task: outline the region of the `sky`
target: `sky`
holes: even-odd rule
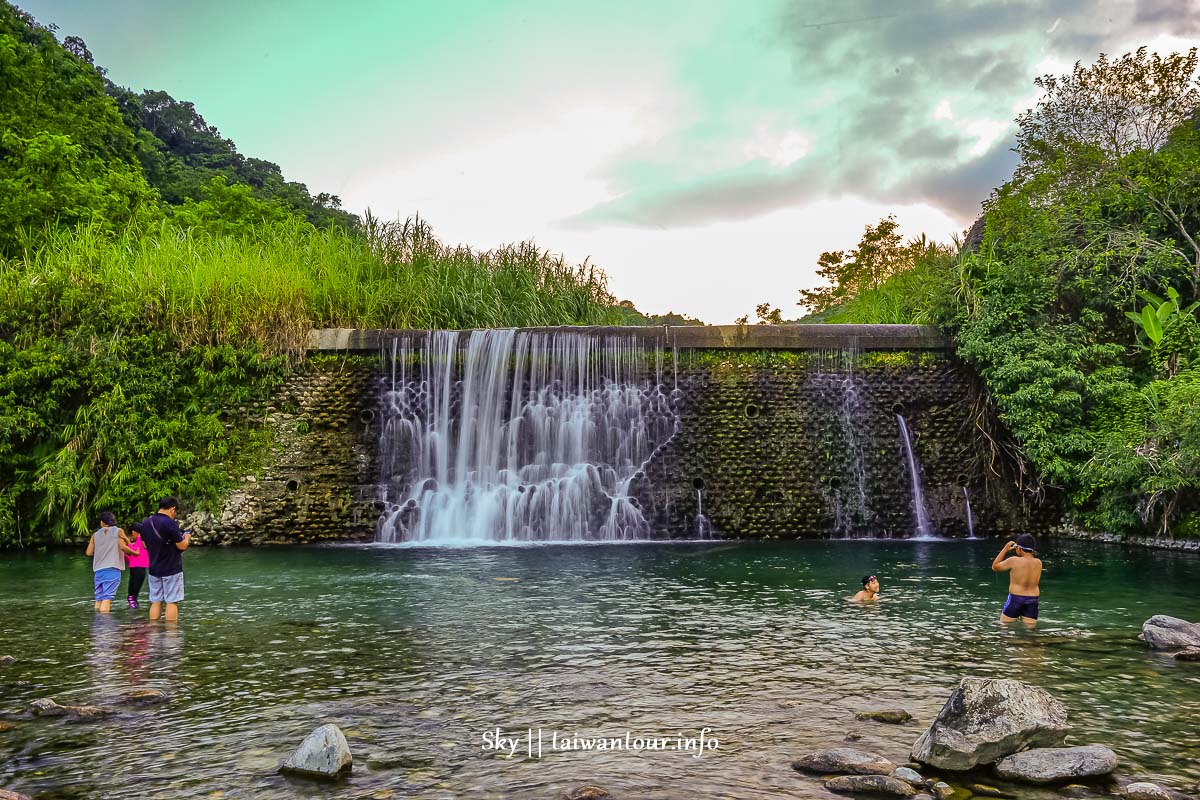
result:
[[[393,0],[382,2],[115,0],[16,0],[42,23],[83,38],[111,79],[134,90],[161,89],[190,102],[245,154],[278,162],[287,178],[341,196],[345,209],[391,219],[420,214],[443,241],[485,248],[530,238],[547,250],[603,268],[613,293],[648,313],[680,312],[714,324],[729,323],[765,301],[798,318],[798,289],[813,287],[819,253],[854,247],[866,226],[895,213],[902,234],[946,241],[970,226],[991,190],[1012,174],[1014,118],[1037,101],[1035,77],[1145,46],[1164,54],[1200,44],[1200,0],[604,0]]]

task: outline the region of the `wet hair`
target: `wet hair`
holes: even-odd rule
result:
[[[1015,542],[1016,546],[1021,549],[1026,551],[1033,552],[1037,550],[1037,543],[1035,538],[1032,534],[1024,533],[1017,536]]]
[[[158,505],[158,510],[166,510],[173,509],[178,507],[178,500],[172,496],[166,496],[159,500]]]
[[[873,574],[864,576],[861,580],[863,586],[865,587],[873,580],[877,580],[877,576]]]
[[[114,526],[117,524],[115,516],[111,511],[100,512],[99,519],[105,526]]]

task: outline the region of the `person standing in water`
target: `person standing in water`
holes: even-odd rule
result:
[[[191,544],[191,534],[181,531],[175,519],[178,509],[178,501],[173,497],[167,496],[159,501],[157,512],[141,522],[142,539],[149,555],[149,598],[151,602],[149,614],[149,620],[156,620],[163,616],[168,623],[178,619],[178,605],[184,598],[184,584],[182,554]]]
[[[85,554],[93,558],[94,582],[94,610],[103,613],[110,613],[111,604],[116,595],[125,565],[123,555],[135,552],[130,548],[124,531],[117,526],[115,517],[112,512],[106,511],[99,515],[100,527],[91,535]]]
[[[1038,619],[1040,592],[1039,584],[1043,566],[1042,561],[1036,557],[1036,540],[1030,533],[1018,535],[1015,541],[1007,541],[992,563],[992,571],[1010,572],[1009,592],[1007,600],[1000,614],[1000,621],[1004,623],[1015,622],[1018,618],[1029,627],[1035,627]],[[1008,555],[1015,550],[1015,556]]]
[[[127,555],[128,586],[127,597],[129,609],[140,609],[139,596],[146,579],[149,562],[149,556],[141,536],[141,523],[135,522],[129,527],[132,537],[129,544],[133,551],[134,555]]]

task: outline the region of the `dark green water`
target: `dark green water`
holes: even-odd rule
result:
[[[835,542],[543,547],[456,550],[363,548],[192,550],[185,557],[188,597],[175,629],[123,609],[104,619],[92,615],[90,563],[80,555],[32,554],[0,558],[0,597],[5,612],[0,651],[20,658],[0,671],[0,711],[17,711],[37,697],[118,707],[122,714],[96,723],[20,719],[0,736],[0,785],[42,798],[551,797],[579,784],[596,783],[623,797],[830,797],[817,782],[791,771],[789,761],[810,748],[838,745],[849,731],[863,736],[858,745],[900,761],[962,675],[1014,677],[1047,688],[1070,708],[1074,743],[1104,743],[1119,753],[1125,774],[1150,775],[1182,788],[1200,781],[1200,668],[1147,651],[1135,638],[1142,622],[1156,612],[1200,620],[1200,557],[1066,542],[1047,551],[1041,626],[1035,633],[1004,629],[996,622],[1007,579],[989,572],[995,542]],[[278,762],[322,720],[343,726],[356,759],[352,778],[333,787],[276,776]],[[550,752],[550,735],[695,737],[706,726],[719,745],[699,758],[678,751]],[[509,759],[483,749],[485,731],[519,734],[540,726],[546,739],[540,761],[520,749]],[[908,709],[920,722],[899,727],[854,720],[854,710],[898,706]],[[844,603],[866,571],[880,574],[884,600],[874,609]],[[169,691],[171,702],[145,710],[124,706],[119,695],[136,686]]]

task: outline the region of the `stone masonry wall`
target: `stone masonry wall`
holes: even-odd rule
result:
[[[378,433],[376,415],[381,377],[376,356],[311,356],[302,371],[290,378],[262,413],[274,441],[272,453],[261,475],[243,477],[240,487],[231,494],[219,515],[194,514],[183,520],[184,526],[192,528],[200,544],[296,543],[373,539],[379,510],[376,504]]]
[[[912,485],[897,414],[905,416],[922,471],[925,503],[935,531],[944,535],[967,535],[965,487],[969,493],[976,534],[1016,531],[1027,523],[1013,494],[989,472],[977,414],[990,413],[978,395],[973,374],[948,354],[929,352],[845,354],[814,351],[694,351],[681,353],[678,374],[680,431],[652,460],[635,491],[654,528],[682,536],[696,533],[700,510],[717,531],[733,536],[908,536],[915,530]]]
[[[719,535],[749,537],[910,535],[914,528],[910,480],[896,414],[905,416],[923,472],[926,504],[934,527],[941,534],[966,534],[965,486],[969,492],[977,534],[1015,531],[1030,524],[1010,489],[988,469],[987,447],[979,432],[982,404],[973,374],[950,355],[933,351],[847,354],[843,352],[788,350],[683,350],[674,366],[667,352],[663,380],[677,380],[678,433],[654,457],[632,489],[657,535],[678,537],[696,534],[700,508]],[[310,356],[310,360],[263,412],[277,444],[262,474],[243,481],[216,517],[194,515],[186,521],[206,543],[289,543],[373,539],[378,521],[378,407],[383,377],[378,356]]]

